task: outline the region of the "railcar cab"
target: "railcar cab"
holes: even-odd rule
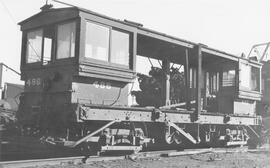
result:
[[[135,62],[134,41],[136,35],[134,27],[124,23],[90,11],[74,7],[57,9],[44,7],[41,12],[19,23],[23,33],[22,42],[21,65],[22,78],[25,82],[25,94],[30,93],[36,94],[46,93],[53,94],[52,99],[48,97],[48,101],[66,103],[76,103],[81,102],[86,103],[107,105],[114,104],[127,105],[128,85],[126,84],[130,82],[135,78],[134,66]],[[37,102],[33,104],[39,104],[37,99]]]

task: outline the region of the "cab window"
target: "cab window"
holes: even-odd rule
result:
[[[51,27],[48,27],[44,29],[44,37],[43,44],[44,42],[43,47],[43,65],[47,65],[47,64],[51,63],[52,57],[53,42],[54,36],[54,29],[51,25]]]
[[[255,67],[251,67],[251,90],[254,91],[260,91],[260,69]]]
[[[119,30],[114,29],[114,28],[99,24],[91,22],[86,22],[86,31],[85,52],[85,57],[103,61],[106,62],[127,66],[129,66],[130,50],[130,33]]]
[[[109,28],[107,27],[92,23],[88,22],[87,21],[86,36],[85,57],[89,58],[93,58],[99,60],[108,61],[109,55]]]
[[[26,57],[26,63],[32,63],[39,62],[41,61],[42,53],[42,45],[43,31],[42,29],[38,29],[38,30],[31,31],[27,33]]]
[[[129,43],[130,39],[129,38],[129,34],[127,33],[121,32],[116,30],[112,30],[112,39],[111,56],[111,61],[112,63],[116,63],[129,66]]]
[[[240,63],[240,88],[244,90],[255,91],[260,91],[260,69],[256,67],[254,67],[248,64],[242,63]]]
[[[76,27],[76,22],[69,22],[69,23],[54,25],[45,26],[41,29],[31,30],[33,31],[28,31],[26,35],[26,63],[32,63],[39,62],[43,65],[46,65],[51,63],[55,57],[58,59],[74,57],[75,55],[75,49]]]
[[[57,26],[57,49],[56,58],[58,59],[74,57],[75,55],[75,44],[76,30],[76,26],[75,22],[70,22],[72,23],[68,23],[60,25]]]

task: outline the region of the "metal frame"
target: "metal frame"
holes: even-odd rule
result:
[[[199,142],[197,138],[197,140],[193,138],[190,134],[186,132],[175,124],[169,121],[168,120],[167,125],[172,127],[176,129],[178,131],[191,142],[194,144],[197,144]]]
[[[81,109],[79,113],[79,120],[84,121],[112,121],[117,120],[121,121],[142,122],[164,123],[167,121],[174,123],[180,123],[193,124],[192,118],[193,112],[184,110],[180,111],[176,110],[160,110],[159,118],[153,119],[152,115],[154,115],[153,110],[155,109],[139,108],[140,109],[134,108],[122,108],[101,106],[81,105],[79,108]],[[259,125],[261,118],[254,116],[231,116],[229,121],[224,122],[226,121],[223,119],[227,117],[223,114],[207,113],[201,113],[199,119],[195,122],[198,124],[215,124],[220,125],[224,124],[229,125]]]
[[[265,43],[257,44],[256,44],[252,46],[252,47],[247,57],[248,58],[250,58],[251,54],[254,48],[255,49],[257,47],[266,45],[264,46],[266,46],[262,55],[258,55],[260,56],[260,58],[259,62],[263,62],[262,61],[265,56],[267,52],[269,47],[270,47],[270,42]]]
[[[109,145],[105,146],[101,146],[101,152],[110,151],[140,151],[142,150],[142,146],[112,146]]]
[[[86,136],[75,142],[66,141],[64,144],[64,146],[70,147],[74,148],[72,147],[75,147],[88,139],[92,137],[96,134],[102,131],[106,128],[107,128],[113,124],[117,122],[121,122],[118,120],[114,120],[112,121],[111,121],[102,127],[93,132]]]

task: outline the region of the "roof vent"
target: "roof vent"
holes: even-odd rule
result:
[[[40,8],[42,12],[43,11],[47,11],[53,7],[53,5],[52,4],[48,4],[48,0],[46,0],[46,4]]]
[[[139,27],[143,27],[143,24],[136,22],[124,19],[126,20],[123,21],[127,23],[127,24]]]

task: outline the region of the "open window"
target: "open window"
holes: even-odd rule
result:
[[[46,65],[51,63],[52,57],[53,47],[54,31],[54,27],[51,26],[44,29],[44,30],[43,49],[43,65]]]

